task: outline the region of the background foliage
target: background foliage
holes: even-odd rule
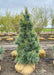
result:
[[[41,8],[35,7],[37,8],[33,8],[30,15],[30,19],[32,23],[34,26],[35,30],[38,34],[42,31],[44,31],[44,28],[47,27],[49,19],[50,20],[51,20],[52,29],[53,29],[54,25],[54,11],[52,9],[48,9],[50,10],[40,7]],[[11,12],[6,11],[6,12],[5,16],[0,15],[0,28],[0,32],[19,32],[19,21],[22,17],[22,20],[23,18],[22,14],[23,16],[23,12],[21,12],[18,16],[17,12],[14,16],[13,13],[11,16]],[[4,26],[1,27],[2,24]],[[52,31],[53,30],[51,30],[51,31]]]

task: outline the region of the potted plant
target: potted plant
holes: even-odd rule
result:
[[[5,39],[8,41],[13,41],[13,38],[9,36],[9,37]]]
[[[19,35],[15,32],[16,33],[12,33],[12,35],[16,36]]]
[[[21,73],[25,75],[28,75],[32,73],[35,69],[35,64],[37,64],[39,60],[39,52],[40,48],[39,41],[35,32],[33,28],[33,26],[30,20],[30,19],[27,8],[25,8],[25,14],[22,16],[24,16],[23,21],[21,18],[19,25],[19,33],[17,38],[16,39],[15,43],[18,45],[17,50],[18,55],[15,60],[16,60],[17,64],[15,66],[16,71]]]
[[[4,33],[0,33],[0,36],[4,36],[5,34]]]
[[[18,56],[18,54],[16,50],[15,50],[11,52],[11,55],[15,60],[16,56]]]
[[[2,40],[1,36],[0,38],[0,42]]]
[[[46,57],[46,53],[44,49],[40,49],[39,52],[39,57],[41,58],[45,58]]]
[[[39,39],[40,41],[45,40],[47,40],[45,38],[41,37]]]
[[[50,35],[50,38],[54,38],[54,35]]]
[[[0,63],[2,59],[2,55],[4,52],[4,50],[2,46],[0,48]],[[1,70],[1,63],[0,65],[0,72]]]
[[[48,38],[48,40],[54,40],[54,38]]]
[[[6,37],[2,37],[5,39],[6,39],[10,36],[4,36]]]

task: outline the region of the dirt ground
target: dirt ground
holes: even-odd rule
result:
[[[16,72],[14,67],[16,63],[13,58],[12,58],[10,54],[11,52],[11,50],[6,50],[4,54],[3,55],[3,59],[0,63],[2,67],[2,72],[1,70],[0,75],[22,75]],[[35,71],[30,75],[54,75],[54,64],[53,66],[51,61],[45,61],[42,59],[41,58],[39,62],[36,66],[36,67]],[[47,53],[47,54],[46,58],[51,57],[52,57],[52,50],[48,50]]]
[[[8,42],[4,40],[2,41],[0,41],[0,47],[2,44],[3,48],[4,46],[5,52],[3,55],[3,59],[4,60],[0,61],[0,65],[2,66],[2,72],[1,70],[0,75],[21,75],[21,74],[16,72],[14,67],[16,63],[10,54],[12,50],[14,50],[18,47],[14,45],[14,41],[9,42],[11,41]],[[35,71],[30,75],[54,75],[54,64],[53,66],[52,61],[48,60],[40,59],[37,65],[36,64],[36,68]],[[46,52],[46,58],[53,58],[52,55],[53,54],[52,51],[52,46],[54,45],[54,41],[51,41],[48,40],[44,41],[40,41],[40,43],[42,47]]]

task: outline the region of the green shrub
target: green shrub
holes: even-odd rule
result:
[[[2,58],[2,53],[4,53],[4,49],[1,45],[0,50],[0,61]]]

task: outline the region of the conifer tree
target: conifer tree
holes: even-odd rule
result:
[[[24,64],[28,64],[37,63],[39,59],[39,54],[38,56],[40,48],[39,41],[37,37],[37,35],[34,30],[33,26],[30,20],[30,16],[29,16],[27,8],[25,8],[25,12],[24,16],[23,14],[24,18],[20,20],[19,25],[19,33],[17,38],[16,39],[15,43],[18,45],[17,50],[18,56],[16,57],[16,61],[19,63]]]

